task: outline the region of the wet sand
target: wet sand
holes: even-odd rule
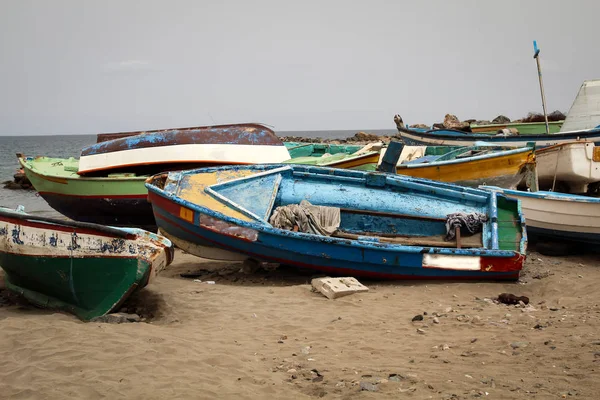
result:
[[[331,300],[311,291],[309,283],[314,272],[287,269],[240,271],[241,265],[200,259],[177,251],[175,263],[125,305],[129,312],[138,312],[146,321],[126,324],[82,323],[73,316],[6,302],[6,292],[0,292],[0,398],[33,399],[127,398],[132,399],[199,398],[298,399],[323,398],[360,399],[414,398],[419,399],[509,399],[596,398],[600,388],[600,296],[596,287],[600,279],[597,255],[549,257],[531,251],[519,283],[453,283],[360,281],[370,288],[370,292]],[[526,309],[491,302],[502,291],[530,297],[531,303]],[[426,313],[422,321],[411,321],[415,315]],[[196,273],[196,278],[181,278],[182,273]]]

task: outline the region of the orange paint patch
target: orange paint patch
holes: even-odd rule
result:
[[[189,209],[184,207],[180,207],[180,210],[179,217],[189,222],[193,222],[194,214],[194,212],[193,211]]]

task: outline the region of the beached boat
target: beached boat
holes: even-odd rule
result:
[[[25,157],[21,155],[18,160],[24,170],[27,177],[40,195],[55,210],[73,220],[115,226],[131,226],[156,231],[156,227],[150,204],[146,201],[147,191],[143,183],[148,176],[138,176],[133,173],[116,173],[101,177],[87,177],[78,175],[79,160],[72,158],[66,159],[43,157]]]
[[[600,182],[600,148],[589,142],[576,142],[552,146],[541,149],[536,152],[537,168],[538,179],[540,188],[546,189],[559,188],[570,193],[578,193],[582,194],[588,192],[588,185],[593,183]]]
[[[496,124],[484,124],[480,125],[476,124],[470,124],[471,131],[474,133],[480,133],[495,134],[505,129],[515,130],[520,134],[546,134],[546,129],[545,122],[514,122],[516,123]],[[565,121],[549,121],[548,125],[549,127],[549,133],[552,134],[559,132],[564,122]]]
[[[288,150],[271,129],[259,124],[241,124],[213,127],[204,127],[196,129],[188,128],[181,130],[168,130],[123,137],[94,144],[82,149],[79,164],[78,174],[82,175],[110,171],[147,171],[149,166],[160,165],[163,170],[172,169],[184,169],[188,167],[202,165],[246,164],[263,163],[278,163],[290,158]]]
[[[118,310],[123,303],[133,292],[146,286],[158,272],[170,264],[173,258],[173,247],[169,239],[140,229],[122,229],[98,225],[59,220],[26,214],[20,209],[15,211],[0,207],[0,265],[5,272],[6,288],[19,294],[38,306],[66,311],[86,320]]]
[[[587,130],[553,133],[555,134],[533,134],[517,135],[499,134],[494,136],[487,134],[469,133],[448,129],[437,129],[431,130],[406,128],[401,124],[397,124],[397,128],[404,144],[409,145],[416,145],[439,146],[443,145],[458,146],[473,146],[481,142],[507,147],[522,147],[527,145],[527,143],[535,143],[537,148],[577,141],[587,141],[596,143],[600,143],[600,127]]]
[[[370,166],[376,165],[379,160],[383,143],[372,143],[363,146],[359,145],[341,145],[322,143],[297,143],[289,142],[285,144],[292,158],[283,162],[292,164],[315,165],[325,167],[348,169],[370,169]]]
[[[350,154],[360,151],[365,145],[359,145],[338,144],[326,143],[315,143],[311,142],[307,143],[299,142],[283,142],[292,158],[303,157],[320,157],[327,154],[332,155],[343,153]]]
[[[395,172],[402,175],[454,183],[466,186],[475,187],[486,184],[507,188],[516,188],[526,177],[528,173],[533,173],[535,166],[535,152],[533,146],[513,149],[484,146],[458,147],[446,146],[404,146],[398,143],[402,147],[398,162],[391,159],[391,163],[396,165]],[[388,152],[382,151],[382,161]]]
[[[147,201],[147,190],[144,183],[149,174],[137,174],[133,172],[110,173],[103,176],[83,176],[78,174],[80,161],[74,158],[26,157],[19,154],[19,162],[32,185],[51,207],[68,218],[78,221],[117,226],[131,226],[153,231],[157,229],[151,206]],[[290,163],[328,163],[339,168],[354,167],[377,162],[380,152],[371,152],[361,153],[354,156],[340,152],[330,157],[317,157],[318,151],[312,157],[300,157],[286,161]],[[160,172],[162,166],[157,165],[148,170],[154,173]],[[359,151],[363,146],[357,146]]]
[[[579,242],[600,244],[600,198],[544,191],[530,192],[511,190],[494,187],[482,186],[482,188],[491,191],[519,200],[527,222],[527,230],[529,235],[555,239],[559,241],[569,240]]]
[[[525,257],[526,233],[518,202],[490,192],[427,180],[395,175],[297,165],[257,165],[207,168],[157,175],[149,178],[146,185],[160,231],[185,251],[202,257],[221,259],[241,259],[250,258],[310,268],[332,273],[395,279],[517,279]],[[457,215],[470,221],[472,236],[465,236],[465,230],[457,229],[458,234],[452,235]],[[289,220],[293,215],[300,219]]]

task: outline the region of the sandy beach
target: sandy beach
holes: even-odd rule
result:
[[[600,280],[597,255],[550,257],[531,251],[519,283],[386,282],[361,280],[371,291],[333,300],[311,291],[310,282],[313,272],[281,268],[273,270],[240,271],[242,265],[205,260],[177,251],[175,263],[125,305],[126,311],[140,313],[144,322],[118,324],[81,322],[72,316],[17,303],[6,291],[0,291],[0,399],[67,399],[124,398],[135,399],[194,398],[301,399],[305,398],[378,399],[388,398],[445,399],[489,398],[494,399],[598,398],[600,359],[600,308],[596,282]],[[490,300],[504,291],[530,297],[530,305],[526,308],[497,304]],[[423,315],[423,321],[411,321],[418,314]]]

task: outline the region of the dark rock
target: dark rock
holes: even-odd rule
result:
[[[420,124],[420,123],[418,124],[413,124],[408,127],[413,128],[428,129],[430,128],[429,126],[425,124]]]
[[[470,124],[466,122],[462,122],[454,115],[450,114],[446,114],[444,120],[443,124],[445,128],[450,129],[462,129],[470,127]]]
[[[378,385],[366,382],[360,382],[360,387],[361,391],[366,391],[375,392],[379,390],[379,389]]]
[[[379,141],[380,139],[381,138],[377,135],[363,132],[358,132],[352,137],[348,138],[348,141],[356,142],[360,142]]]
[[[514,349],[520,348],[527,347],[529,343],[527,342],[514,342],[509,345]]]
[[[122,313],[111,313],[113,314],[108,314],[101,316],[93,318],[90,322],[111,323],[116,324],[132,322],[140,322],[140,316],[136,314]]]
[[[500,115],[498,116],[492,120],[492,123],[495,124],[506,124],[511,122],[511,120],[507,117],[503,115]]]
[[[419,315],[414,316],[412,319],[413,322],[418,321],[423,321],[424,318],[423,315],[419,314]]]
[[[529,304],[529,298],[525,296],[517,296],[513,294],[507,293],[502,293],[498,296],[497,301],[504,304],[514,305],[519,304],[519,301],[521,301],[525,304]]]

